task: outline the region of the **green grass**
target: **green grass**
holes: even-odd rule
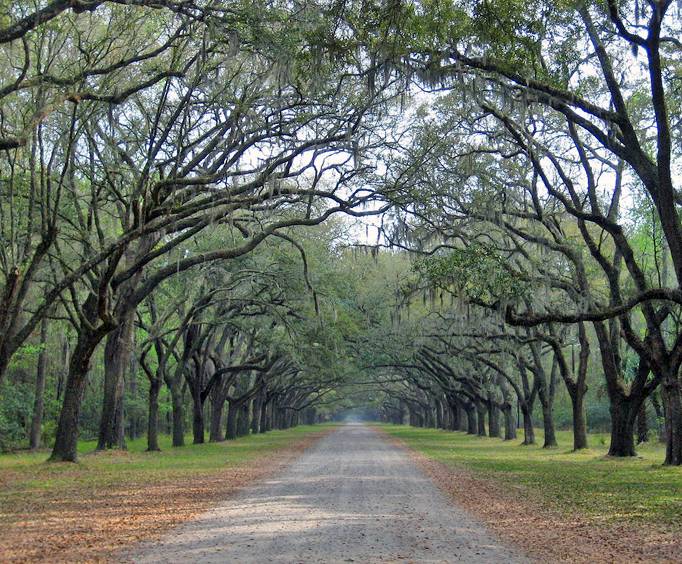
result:
[[[146,442],[144,438],[128,442],[128,451],[94,452],[96,443],[92,441],[79,442],[79,463],[46,463],[49,451],[0,455],[0,521],[8,518],[10,514],[23,510],[35,497],[78,491],[82,496],[111,486],[152,483],[161,480],[183,479],[192,476],[209,475],[231,466],[242,465],[262,454],[278,449],[311,433],[324,430],[329,425],[300,426],[292,429],[242,437],[237,440],[172,448],[168,435],[160,437],[161,452],[145,452]]]
[[[592,434],[589,438],[591,449],[577,453],[571,452],[572,436],[570,432],[558,432],[559,448],[543,449],[539,446],[520,446],[520,440],[507,442],[497,439],[475,437],[459,432],[414,428],[406,426],[382,425],[382,429],[403,440],[411,447],[432,459],[451,465],[457,465],[474,470],[501,483],[521,489],[524,494],[566,514],[579,513],[600,522],[626,521],[630,523],[643,523],[681,526],[682,520],[682,468],[663,467],[664,449],[657,443],[638,447],[638,457],[626,459],[606,457],[608,436]],[[537,440],[542,445],[542,433],[538,432]]]

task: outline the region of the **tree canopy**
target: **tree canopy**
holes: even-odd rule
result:
[[[513,439],[521,422],[526,443],[535,442],[534,422],[543,421],[545,446],[556,446],[555,426],[571,426],[576,450],[587,447],[589,428],[609,428],[612,456],[631,456],[654,427],[666,445],[665,464],[682,465],[682,230],[681,217],[682,6],[669,0],[530,1],[498,0],[115,1],[4,2],[0,21],[0,308],[0,447],[52,445],[51,460],[76,460],[78,436],[97,436],[99,449],[119,447],[146,428],[149,450],[157,450],[159,432],[172,432],[174,446],[182,445],[191,422],[193,442],[217,441],[360,410],[378,418]]]

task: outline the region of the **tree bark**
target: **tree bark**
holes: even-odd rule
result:
[[[262,398],[260,393],[256,395],[256,396],[253,402],[252,410],[253,410],[251,422],[251,434],[259,434],[262,416],[261,412],[262,408]]]
[[[522,445],[531,445],[536,443],[534,430],[531,410],[527,404],[524,403],[520,405],[523,417],[524,439]]]
[[[488,412],[489,430],[489,436],[500,438],[499,411],[496,403],[490,398],[487,403]]]
[[[147,443],[147,451],[160,451],[158,440],[158,416],[159,404],[158,399],[161,386],[161,380],[157,378],[150,380],[150,385],[148,399]]]
[[[576,393],[571,395],[572,409],[572,415],[573,437],[574,440],[573,449],[575,451],[588,448],[587,429],[584,405],[584,398],[585,392],[582,390],[576,390]]]
[[[82,327],[78,334],[77,342],[70,361],[63,402],[58,424],[54,446],[50,457],[50,461],[66,461],[75,462],[77,458],[77,451],[78,429],[81,404],[85,390],[91,359],[95,349],[101,341],[113,327],[105,322],[97,327],[99,299],[95,294],[90,294],[86,299],[82,309],[84,317],[90,328]]]
[[[464,432],[469,432],[470,426],[470,422],[469,418],[468,411],[466,404],[459,402],[459,425],[458,430]]]
[[[132,352],[132,341],[134,322],[134,310],[126,313],[117,328],[107,336],[104,354],[104,387],[97,450],[102,450],[110,448],[125,448],[125,442],[123,430],[123,402],[125,371],[129,365]]]
[[[473,435],[477,434],[478,428],[476,413],[476,407],[472,404],[467,404],[465,407],[467,418],[467,433]]]
[[[184,418],[183,395],[179,385],[177,384],[171,388],[172,406],[172,447],[179,447],[184,446]]]
[[[649,432],[646,409],[646,404],[647,403],[643,402],[639,410],[637,417],[637,444],[648,442],[649,438]]]
[[[665,414],[660,401],[659,400],[657,391],[651,394],[651,402],[655,413],[658,426],[659,442],[665,443],[666,438],[665,421]]]
[[[249,430],[250,416],[250,401],[246,401],[242,403],[239,409],[237,419],[237,434],[239,437],[248,435]]]
[[[223,398],[215,398],[212,393],[211,400],[211,415],[209,431],[209,442],[221,442],[225,440],[225,437],[222,431],[222,416],[225,402]]]
[[[266,433],[269,429],[268,415],[269,407],[269,403],[264,402],[261,407],[261,415],[259,427],[259,433]]]
[[[237,438],[237,424],[238,406],[233,402],[228,402],[228,408],[226,426],[226,434],[225,438],[228,440],[232,440]]]
[[[533,343],[530,347],[533,354],[534,364],[535,383],[537,384],[538,396],[541,404],[542,410],[544,434],[544,441],[543,448],[549,448],[556,447],[557,443],[553,415],[553,407],[555,394],[557,371],[558,366],[556,356],[555,356],[550,373],[549,382],[543,366],[540,347],[537,343]]]
[[[138,391],[138,368],[137,357],[135,353],[136,347],[135,333],[133,330],[130,344],[131,346],[130,350],[131,352],[127,369],[127,375],[126,382],[128,386],[128,391],[131,398],[136,398]],[[122,429],[125,429],[126,418],[128,422],[128,436],[132,439],[136,439],[141,433],[139,416],[126,417],[124,416],[122,420],[123,424]],[[125,404],[122,402],[122,407],[125,408]]]
[[[623,384],[620,355],[617,344],[620,337],[616,320],[611,320],[608,333],[604,323],[597,322],[593,323],[599,342],[602,364],[610,402],[611,426],[611,442],[608,454],[615,457],[631,457],[636,455],[635,449],[634,430],[638,411],[645,398],[643,383],[649,375],[649,366],[640,358],[637,374],[634,381],[626,388]]]
[[[505,441],[516,439],[517,436],[516,431],[516,424],[513,412],[512,406],[509,402],[505,402],[502,407],[502,409],[504,416],[505,433],[504,438]]]
[[[675,375],[671,375],[663,380],[662,394],[664,405],[665,418],[666,450],[665,465],[682,466],[682,391],[678,380]]]
[[[480,401],[476,401],[477,426],[477,435],[483,437],[487,437],[485,422],[485,416],[486,410],[484,404]]]
[[[31,450],[35,450],[41,447],[41,437],[42,423],[44,408],[44,396],[47,367],[47,351],[48,323],[47,318],[43,318],[41,322],[40,340],[41,350],[39,354],[37,366],[33,409],[30,433],[30,446]]]
[[[192,394],[192,411],[193,415],[192,419],[193,437],[193,444],[202,444],[205,442],[204,423],[204,408],[203,403],[201,400],[201,390],[197,390]]]
[[[435,408],[436,419],[435,424],[437,429],[444,429],[444,421],[443,414],[442,405],[440,400],[436,400],[434,408]]]
[[[274,405],[274,401],[269,401],[267,411],[266,409],[265,431],[271,431],[275,425],[274,416],[275,410]]]
[[[613,399],[610,407],[611,419],[611,442],[608,455],[618,457],[631,457],[636,455],[634,439],[634,427],[639,406],[633,406],[633,402],[626,399]]]
[[[555,430],[553,416],[553,402],[541,402],[543,415],[544,441],[543,448],[550,448],[558,446]]]

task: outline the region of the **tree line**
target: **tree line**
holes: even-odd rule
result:
[[[509,439],[514,435],[513,406],[522,414],[527,442],[533,442],[534,405],[539,401],[547,446],[553,446],[553,400],[562,381],[570,398],[576,450],[588,445],[584,403],[591,371],[598,370],[610,408],[612,456],[635,455],[635,427],[646,422],[647,403],[661,417],[667,464],[682,465],[682,342],[679,329],[682,235],[679,214],[681,20],[678,5],[669,0],[526,2],[516,0],[348,1],[327,2],[90,2],[13,5],[0,29],[0,47],[5,51],[2,122],[2,284],[0,314],[0,379],[55,326],[72,330],[52,458],[74,460],[80,413],[94,356],[103,355],[100,447],[121,444],[121,402],[126,374],[134,358],[150,381],[150,421],[155,420],[151,390],[165,385],[179,414],[183,393],[191,395],[194,441],[202,441],[206,404],[218,429],[226,401],[228,428],[244,406],[288,405],[296,388],[299,407],[322,391],[313,353],[303,360],[295,351],[303,343],[289,331],[301,295],[311,295],[313,306],[302,325],[320,315],[319,294],[311,283],[301,237],[336,213],[381,216],[377,245],[409,253],[416,261],[399,285],[388,284],[376,313],[362,312],[362,300],[351,300],[353,315],[367,315],[366,335],[341,333],[346,347],[319,347],[370,372],[388,399],[387,409],[411,406],[411,419],[483,432],[500,433],[499,412]],[[300,265],[303,287],[296,291],[279,288],[280,279],[239,269],[250,260],[266,261],[274,245],[287,247]],[[282,354],[276,352],[287,338],[297,345]],[[326,245],[330,261],[336,261],[334,244]],[[266,401],[268,385],[278,399]],[[276,347],[269,339],[286,332]]]
[[[430,14],[432,52],[405,50],[395,64],[412,74],[434,96],[410,118],[404,135],[396,139],[388,189],[397,219],[385,230],[388,243],[424,257],[415,266],[417,279],[405,293],[436,296],[452,305],[432,307],[409,354],[386,359],[411,377],[403,397],[416,421],[435,419],[439,425],[463,425],[471,432],[486,433],[482,418],[487,412],[491,434],[499,434],[497,410],[505,413],[506,437],[511,439],[510,398],[521,408],[527,442],[533,442],[533,403],[540,401],[547,447],[555,445],[552,406],[558,380],[563,382],[572,402],[575,449],[587,447],[584,407],[589,360],[596,347],[611,417],[611,456],[635,455],[635,426],[646,424],[646,402],[651,400],[662,420],[667,464],[682,465],[681,346],[679,323],[680,244],[679,191],[680,18],[678,6],[671,2],[562,2],[501,2],[441,3],[426,15],[405,7],[402,17],[417,24]]]
[[[155,395],[163,382],[173,399],[174,444],[183,443],[182,396],[187,390],[192,397],[194,442],[203,442],[203,407],[210,394],[216,414],[229,402],[227,435],[235,435],[235,414],[246,405],[255,405],[264,427],[290,424],[293,410],[300,411],[326,384],[299,377],[304,367],[300,358],[267,342],[266,333],[280,333],[290,320],[281,309],[294,307],[289,294],[267,269],[236,270],[231,266],[272,238],[306,254],[290,233],[297,226],[316,226],[335,214],[364,215],[361,207],[374,201],[373,194],[356,187],[363,170],[355,155],[361,142],[369,148],[374,140],[361,129],[374,123],[385,88],[360,91],[351,60],[334,60],[332,49],[316,49],[315,36],[329,37],[334,21],[320,6],[301,9],[284,5],[159,3],[55,2],[34,11],[32,4],[12,3],[2,32],[6,83],[2,89],[2,284],[0,306],[0,383],[40,329],[43,349],[47,332],[69,328],[64,378],[51,460],[75,460],[81,410],[94,354],[103,353],[102,403],[98,436],[100,449],[122,444],[122,397],[125,377],[134,356],[150,380],[150,449],[155,449]],[[37,403],[44,384],[44,352],[36,384]],[[139,345],[134,340],[141,330],[147,334]],[[261,326],[239,323],[257,318]]]

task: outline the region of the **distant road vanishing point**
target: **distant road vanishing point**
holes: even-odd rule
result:
[[[348,424],[322,439],[279,475],[246,488],[236,496],[168,534],[161,541],[142,545],[126,558],[139,563],[198,562],[268,563],[371,562],[465,562],[469,563],[526,562],[524,557],[501,543],[467,513],[452,504],[418,468],[405,451],[389,442],[379,433],[362,424]]]

